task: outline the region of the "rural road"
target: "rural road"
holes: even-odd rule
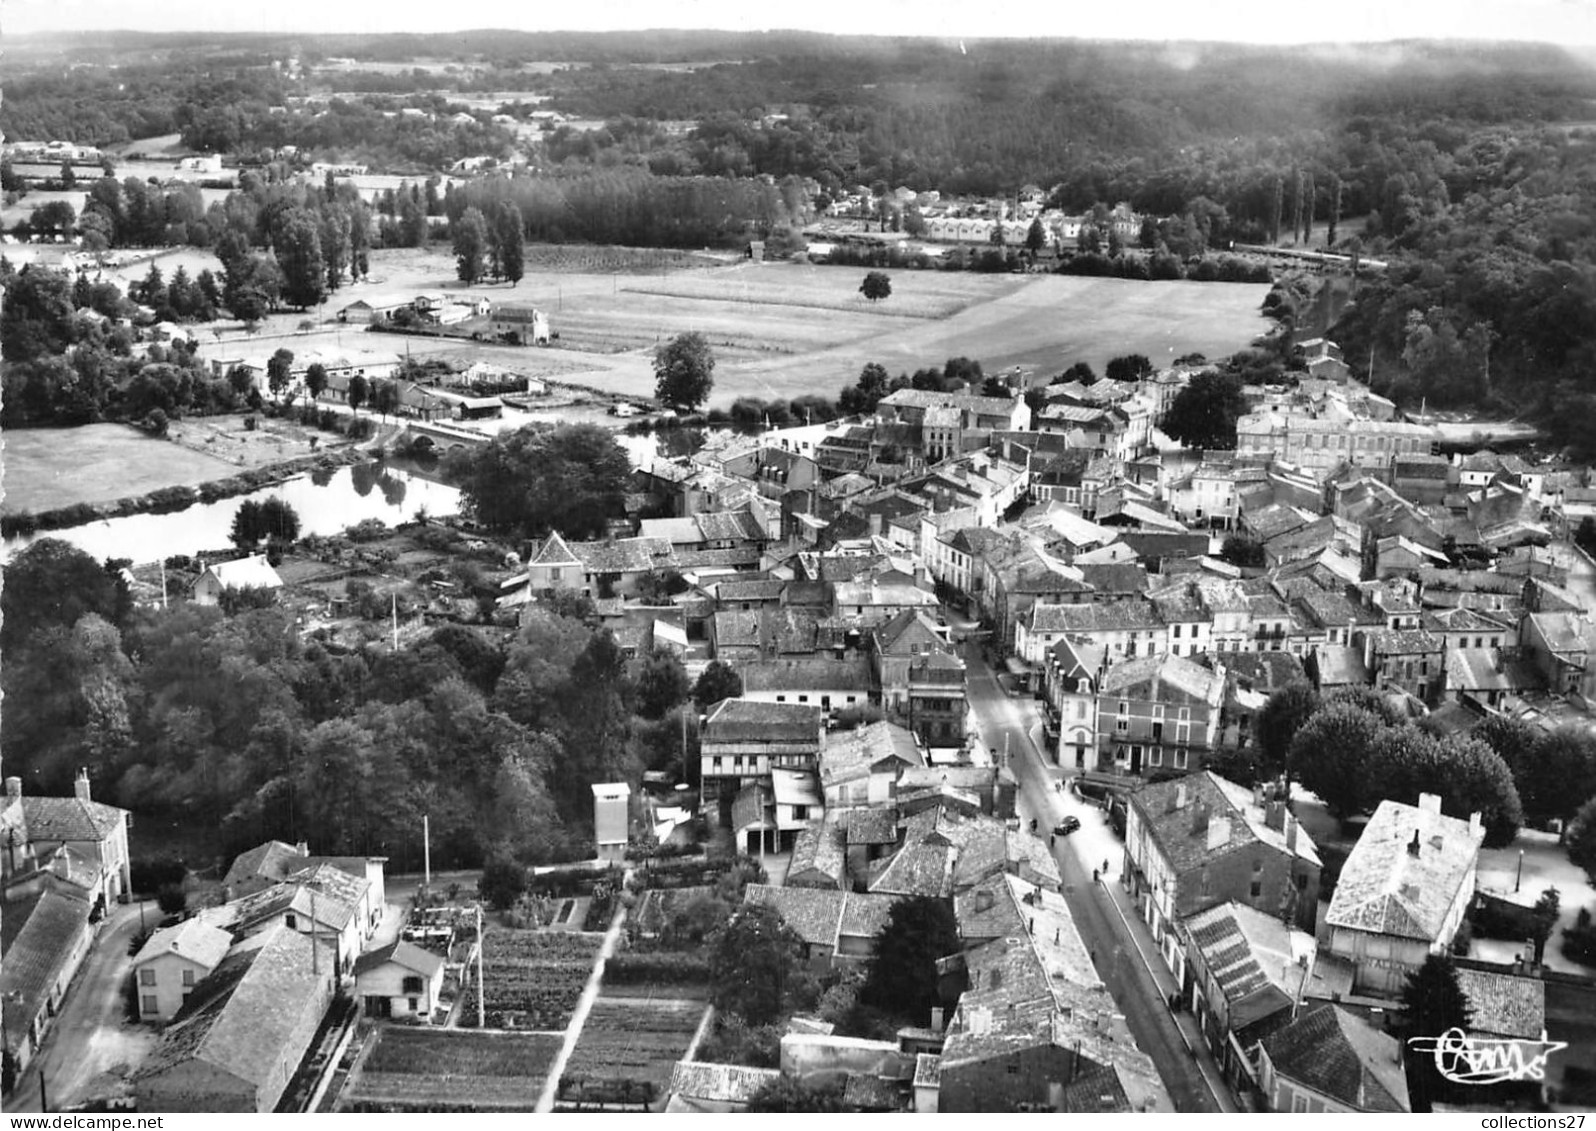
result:
[[[1215,1112],[1235,1110],[1228,1097],[1216,1097],[1183,1040],[1162,993],[1137,952],[1137,945],[1102,885],[1093,882],[1091,874],[1102,862],[1083,863],[1083,853],[1099,854],[1101,841],[1064,837],[1054,850],[1065,887],[1065,898],[1078,931],[1095,959],[1099,974],[1126,1018],[1126,1023],[1139,1048],[1153,1060],[1178,1112]],[[1040,720],[1037,702],[1030,697],[1012,698],[1005,693],[974,643],[967,647],[968,696],[983,743],[996,755],[1008,743],[1011,767],[1020,782],[1018,807],[1022,821],[1035,818],[1040,829],[1049,829],[1066,813],[1079,808],[1067,794],[1060,794],[1029,737]],[[1085,827],[1090,814],[1077,812]]]
[[[127,950],[140,926],[139,904],[113,905],[65,1000],[43,1048],[22,1076],[4,1107],[6,1113],[40,1111],[39,1072],[43,1071],[49,1107],[56,1111],[112,1090],[95,1084],[114,1066],[136,1064],[156,1042],[156,1030],[126,1020],[122,985],[132,966]],[[151,901],[145,905],[145,924],[152,928],[162,915]]]

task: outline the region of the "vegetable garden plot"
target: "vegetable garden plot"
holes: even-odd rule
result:
[[[489,1029],[527,1029],[547,1031],[565,1029],[591,973],[603,936],[568,932],[526,931],[489,927],[484,936],[485,1020]],[[462,1025],[475,1026],[477,1015],[477,989],[473,984],[461,1018]]]
[[[645,987],[624,987],[625,996],[603,995],[595,1002],[561,1077],[560,1098],[567,1101],[653,1103],[664,1092],[675,1064],[683,1057],[704,1014],[705,1001],[651,997]]]
[[[533,1110],[563,1039],[555,1034],[504,1034],[435,1029],[387,1027],[373,1036],[377,1043],[346,1090],[341,1109],[356,1111],[452,1111]]]

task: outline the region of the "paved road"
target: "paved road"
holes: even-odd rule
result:
[[[123,984],[132,964],[127,949],[140,927],[139,905],[114,906],[68,992],[63,1008],[42,1048],[3,1107],[6,1112],[40,1111],[39,1072],[44,1071],[48,1103],[52,1111],[84,1101],[107,1089],[100,1077],[117,1065],[135,1065],[156,1042],[155,1029],[126,1021]],[[152,901],[145,904],[145,924],[152,927],[162,916]]]
[[[1178,1112],[1217,1112],[1222,1111],[1190,1054],[1156,984],[1138,958],[1130,936],[1100,886],[1093,883],[1089,869],[1064,837],[1055,852],[1065,886],[1065,898],[1081,937],[1094,956],[1099,974],[1125,1016],[1127,1025],[1141,1050],[1152,1058]],[[1039,722],[1039,705],[1031,697],[1010,697],[1003,690],[975,647],[966,650],[969,677],[968,696],[984,744],[999,756],[1007,738],[1012,768],[1020,782],[1019,810],[1023,821],[1034,817],[1044,830],[1072,808],[1056,790],[1053,778],[1044,767],[1028,735]]]

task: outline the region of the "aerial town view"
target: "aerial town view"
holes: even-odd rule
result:
[[[0,1007],[5,1114],[693,1112],[1450,1113],[1459,1127],[1580,1128],[1596,1094],[1596,25],[1537,24],[1501,0],[1421,24],[1320,9],[1266,36],[1240,17],[1037,16],[919,5],[756,16],[722,2],[533,13],[523,4],[262,7],[91,0],[8,9],[0,147],[0,536]]]

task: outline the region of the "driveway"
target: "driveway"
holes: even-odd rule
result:
[[[124,1080],[156,1044],[156,1029],[126,1020],[123,985],[132,967],[127,950],[140,928],[140,905],[114,906],[66,996],[64,1006],[43,1046],[4,1105],[5,1112],[40,1111],[39,1073],[43,1071],[49,1107],[53,1110],[120,1093]],[[162,915],[152,902],[145,903],[145,925],[152,928]]]
[[[1056,787],[1055,770],[1044,765],[1030,736],[1041,729],[1040,706],[1030,697],[1011,697],[1002,690],[976,645],[965,649],[968,674],[967,693],[983,745],[999,757],[1007,742],[1011,768],[1020,782],[1018,809],[1022,822],[1035,817],[1042,832],[1068,812],[1082,820],[1082,828],[1054,845],[1068,907],[1102,979],[1127,1019],[1126,1023],[1141,1050],[1153,1060],[1178,1112],[1217,1112],[1230,1109],[1228,1099],[1218,1100],[1188,1049],[1156,981],[1147,968],[1124,919],[1120,917],[1104,884],[1093,882],[1092,871],[1108,859],[1116,876],[1123,854],[1111,831],[1104,828],[1103,814]]]

